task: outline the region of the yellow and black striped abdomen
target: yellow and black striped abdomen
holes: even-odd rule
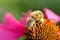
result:
[[[58,26],[57,27],[56,23],[53,23],[46,19],[45,18],[44,23],[39,22],[34,24],[33,26],[26,28],[26,38],[27,36],[26,40],[58,40],[58,36],[57,32],[59,31]]]

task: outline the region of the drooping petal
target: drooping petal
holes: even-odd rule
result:
[[[20,22],[16,21],[16,19],[11,15],[13,14],[7,13],[6,12],[5,18],[3,20],[3,24],[4,26],[12,31],[20,34],[20,36],[23,36],[25,31],[25,28]]]
[[[26,21],[28,16],[29,17],[31,12],[33,11],[29,10],[26,14],[20,21],[20,23],[24,25],[25,27],[26,25]]]
[[[16,35],[18,34],[16,33],[15,33],[9,30],[2,26],[4,25],[0,24],[0,40],[17,40]]]
[[[57,23],[58,22],[60,21],[60,17],[57,15],[52,11],[49,9],[45,8],[43,9],[44,11],[44,16],[50,20],[51,19],[55,19]]]

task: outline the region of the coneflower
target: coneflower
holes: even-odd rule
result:
[[[59,30],[59,26],[55,23],[53,23],[49,20],[45,19],[44,22],[45,23],[39,22],[34,24],[34,26],[28,27],[26,29],[26,34],[27,40],[58,40],[58,36],[60,35],[57,34]]]
[[[57,25],[55,20],[53,19],[49,20],[47,19],[42,17],[42,15],[43,17],[42,12],[38,11],[35,11],[30,14],[34,14],[30,16],[32,17],[28,17],[31,18],[27,20],[27,24],[28,26],[26,28],[26,35],[27,39],[25,40],[58,40],[59,35],[58,34],[59,30],[59,26]],[[43,22],[42,22],[43,19],[45,21]],[[37,19],[37,23],[36,21]],[[40,18],[39,19],[39,17],[40,17]],[[32,25],[31,26],[31,24],[32,24]],[[42,19],[42,20],[41,20],[41,19]]]
[[[59,30],[59,26],[57,25],[58,22],[60,22],[60,17],[55,14],[55,13],[54,13],[50,10],[46,8],[44,9],[44,15],[43,15],[44,17],[43,20],[39,21],[39,19],[38,20],[36,20],[34,18],[35,22],[33,23],[34,25],[29,27],[28,26],[26,26],[26,22],[28,17],[30,17],[30,15],[32,13],[32,11],[28,11],[27,14],[19,21],[16,20],[11,14],[11,13],[6,13],[5,17],[4,18],[2,23],[0,23],[0,40],[18,40],[18,38],[23,36],[26,35],[27,38],[26,38],[26,40],[60,40],[60,30]],[[45,16],[48,18],[45,18]],[[54,20],[51,20],[51,19],[54,19]],[[43,21],[42,23],[41,21]],[[54,20],[56,20],[54,21]],[[51,16],[51,17],[50,16]],[[55,22],[56,21],[56,22]],[[56,23],[57,22],[57,23]]]

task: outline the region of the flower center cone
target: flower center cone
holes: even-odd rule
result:
[[[49,21],[51,20],[44,19],[44,20],[43,24],[42,22],[35,23],[33,26],[26,28],[26,38],[27,36],[26,40],[58,40],[59,35],[58,34],[59,30],[59,26],[54,22]]]

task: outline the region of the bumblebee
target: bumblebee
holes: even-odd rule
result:
[[[27,27],[32,26],[37,22],[44,22],[43,17],[43,13],[41,11],[37,10],[37,11],[32,12],[30,16],[30,17],[27,18]]]
[[[32,17],[35,21],[36,22],[44,22],[43,17],[43,13],[40,11],[38,10],[31,13],[31,19]]]

